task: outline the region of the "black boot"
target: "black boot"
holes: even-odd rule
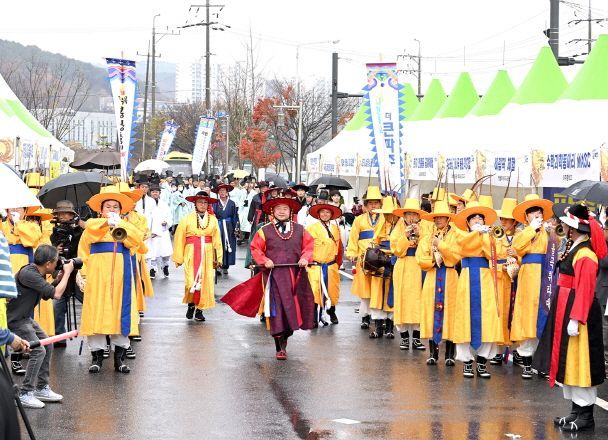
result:
[[[123,348],[124,347],[115,346],[114,359],[114,366],[116,371],[121,373],[125,373],[125,374],[130,372],[130,368],[124,363],[126,356],[127,349]]]
[[[136,355],[131,345],[127,349],[126,354],[126,358],[129,359],[136,359]]]
[[[515,364],[523,367],[524,365],[523,361],[523,357],[519,355],[519,354],[517,350],[513,350],[512,354],[513,356],[513,364]]]
[[[407,331],[400,333],[401,339],[400,345],[400,349],[405,350],[409,350],[410,346],[409,336],[409,332]]]
[[[263,312],[260,316],[260,322],[265,323],[266,317],[265,319],[265,315]]]
[[[477,363],[477,376],[483,378],[487,379],[491,378],[491,374],[487,371],[486,366],[487,359],[483,357],[479,356],[478,355],[476,359]]]
[[[503,362],[503,355],[501,354],[497,354],[490,360],[490,364],[493,365],[501,365]]]
[[[446,341],[445,358],[445,365],[448,366],[455,366],[455,344],[451,341]]]
[[[327,312],[330,317],[330,322],[333,324],[338,324],[339,322],[335,312],[335,306],[332,305],[328,310],[327,308]]]
[[[466,361],[468,362],[464,362],[463,372],[463,376],[467,378],[472,378],[474,377],[473,366],[473,361]]]
[[[203,312],[202,310],[197,308],[195,311],[194,320],[197,321],[202,322],[206,320],[206,319],[203,314]]]
[[[562,417],[555,417],[554,420],[554,424],[557,426],[563,426],[570,423],[571,422],[575,421],[578,415],[578,413],[581,407],[572,401],[572,406],[570,414],[566,416]]]
[[[533,374],[532,367],[532,356],[521,356],[524,368],[523,369],[521,376],[522,378],[527,380],[532,378]]]
[[[382,338],[382,337],[384,333],[384,320],[380,319],[375,319],[374,321],[375,327],[374,331],[373,331],[368,335],[372,339]]]
[[[92,363],[90,367],[89,368],[89,372],[92,373],[96,373],[100,372],[102,365],[103,360],[104,358],[103,353],[104,355],[104,350],[102,349],[100,350],[93,351],[91,352],[92,356]]]
[[[370,315],[366,315],[362,317],[361,328],[362,329],[368,329],[370,325],[371,321],[371,317]]]
[[[573,421],[566,424],[562,426],[562,430],[568,432],[576,432],[585,430],[589,430],[593,429],[595,424],[593,414],[594,409],[594,405],[593,405],[579,407],[577,418]]]
[[[414,330],[413,333],[412,348],[415,350],[424,350],[426,349],[425,345],[421,342],[420,337],[420,331],[418,330]]]
[[[427,365],[436,365],[438,361],[439,353],[438,346],[431,338],[429,341],[429,345],[430,355],[426,362]]]
[[[190,320],[191,319],[193,318],[195,310],[195,304],[193,303],[189,303],[188,306],[186,316],[186,318]]]
[[[387,318],[385,321],[385,337],[388,339],[394,339],[394,324],[393,320]]]

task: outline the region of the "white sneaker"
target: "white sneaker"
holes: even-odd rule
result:
[[[39,390],[36,390],[33,394],[34,397],[43,402],[58,402],[62,400],[63,396],[59,394],[54,392],[50,388],[47,384],[45,387]]]
[[[40,409],[45,407],[44,403],[34,396],[34,391],[29,391],[31,392],[20,393],[19,397],[22,405],[27,408],[31,408]]]

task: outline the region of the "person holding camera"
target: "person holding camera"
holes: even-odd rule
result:
[[[34,261],[20,269],[15,276],[18,294],[17,298],[10,300],[7,306],[8,325],[9,329],[21,338],[31,342],[46,338],[46,334],[32,317],[35,306],[42,300],[59,299],[65,291],[70,275],[74,268],[74,264],[71,260],[64,263],[62,268],[52,285],[46,281],[46,276],[55,273],[59,257],[57,249],[49,245],[40,245],[34,255]],[[63,396],[52,391],[49,386],[49,374],[52,346],[39,346],[31,350],[30,358],[19,397],[23,406],[30,408],[42,408],[46,405],[42,402],[57,402],[62,400]]]
[[[52,245],[56,247],[61,257],[68,259],[72,259],[77,257],[78,245],[84,229],[84,223],[78,215],[72,202],[68,200],[58,201],[53,212],[55,219],[54,225],[50,239]],[[73,296],[82,303],[82,292],[78,288],[75,281],[77,271],[74,271],[68,281],[66,292],[62,297],[54,302],[55,326],[55,334],[62,334],[66,332],[66,316],[70,297]],[[67,342],[64,341],[55,343],[55,347],[65,347]]]

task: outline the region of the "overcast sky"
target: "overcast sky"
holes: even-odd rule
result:
[[[226,4],[218,19],[232,28],[224,32],[214,31],[211,37],[213,61],[226,64],[244,60],[246,56],[244,46],[251,30],[259,65],[266,77],[296,77],[296,47],[300,45],[299,75],[305,82],[317,78],[331,79],[331,51],[340,53],[340,91],[357,93],[365,82],[365,62],[396,61],[399,54],[418,52],[416,39],[421,41],[423,60],[423,91],[431,77],[439,77],[448,91],[460,72],[469,71],[479,92],[483,92],[498,69],[507,69],[518,84],[547,38],[541,33],[549,24],[549,0],[397,0],[383,2],[358,0],[223,0],[212,4]],[[180,0],[78,0],[24,1],[2,2],[0,18],[0,38],[38,46],[43,49],[99,64],[105,56],[119,57],[123,52],[125,57],[145,62],[136,52],[145,53],[150,38],[153,15],[161,14],[156,20],[158,32],[205,19],[201,9],[198,16],[188,8],[193,2]],[[204,46],[204,27],[181,29],[181,35],[163,37],[157,45],[163,61],[178,62],[192,60],[202,55]],[[573,26],[566,23],[574,18],[577,5],[587,6],[588,0],[573,0],[561,5],[561,50],[563,55],[585,52],[587,46],[566,43],[573,38],[586,38],[586,25]],[[594,18],[608,17],[608,0],[592,0]],[[605,27],[594,25],[594,35],[607,32]],[[309,44],[340,39],[338,44],[325,43]],[[565,72],[571,78],[574,67]]]

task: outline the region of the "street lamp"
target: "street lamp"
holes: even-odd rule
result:
[[[330,40],[313,42],[303,43],[296,45],[296,71],[297,91],[298,98],[300,94],[300,89],[299,66],[299,51],[300,47],[317,45],[324,44],[332,44],[334,45],[340,43],[340,39],[336,40]]]
[[[298,105],[274,105],[273,108],[279,109],[278,116],[278,122],[277,126],[281,127],[284,126],[284,114],[283,109],[294,110],[298,110],[298,137],[296,157],[296,170],[294,180],[296,183],[300,182],[301,172],[302,139],[302,111],[303,105],[301,100]]]

